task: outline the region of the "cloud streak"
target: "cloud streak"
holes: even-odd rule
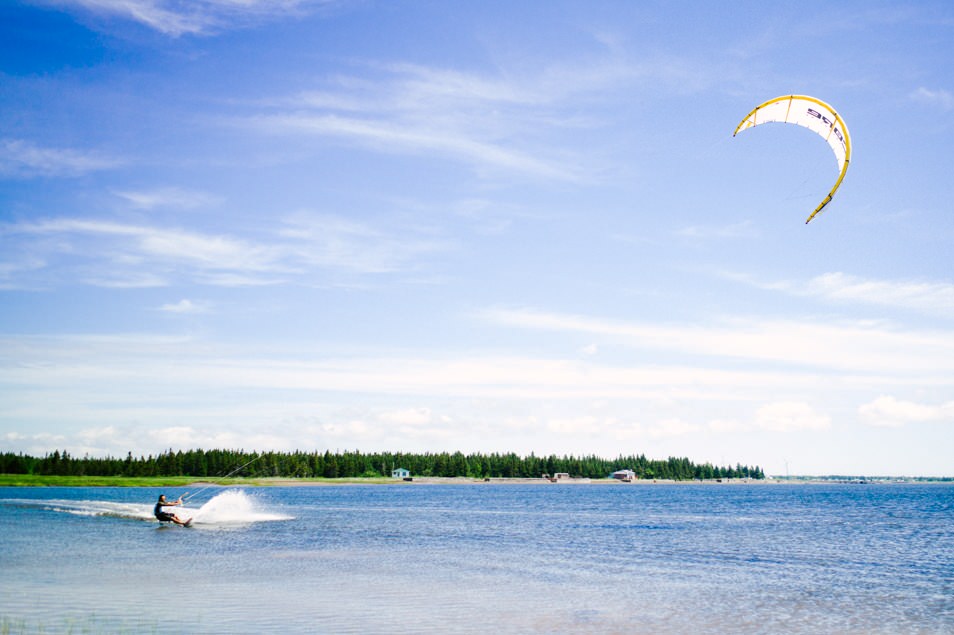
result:
[[[468,164],[480,173],[505,174],[515,173],[535,178],[572,182],[593,181],[606,166],[598,165],[593,155],[581,156],[557,140],[581,131],[599,135],[606,123],[580,104],[591,94],[615,90],[644,76],[646,70],[640,65],[627,64],[611,56],[594,60],[587,66],[554,64],[535,73],[513,76],[505,74],[491,75],[406,64],[372,65],[376,78],[341,76],[328,79],[322,88],[257,105],[260,113],[232,119],[237,126],[271,135],[327,137],[383,153],[440,156]]]
[[[954,402],[948,402],[938,405],[927,405],[898,399],[892,396],[883,395],[870,402],[859,407],[858,412],[861,420],[870,425],[878,427],[900,427],[917,423],[941,423],[954,424]]]
[[[92,172],[113,169],[124,165],[122,160],[91,151],[83,151],[67,148],[56,148],[39,146],[32,142],[23,139],[0,139],[0,175],[12,178],[59,177],[76,177]]]
[[[503,326],[584,334],[588,337],[601,336],[634,349],[683,352],[704,358],[749,360],[790,364],[806,369],[823,369],[864,373],[886,372],[892,376],[922,374],[926,377],[941,377],[945,373],[954,373],[954,334],[946,331],[901,331],[865,322],[824,323],[809,321],[734,318],[702,324],[678,325],[612,321],[586,316],[543,312],[530,309],[490,309],[479,314],[486,320]]]
[[[633,334],[653,338],[666,352],[663,363],[635,354],[627,364],[601,362],[601,352],[583,359],[453,352],[429,355],[379,352],[370,356],[334,355],[320,349],[233,347],[199,339],[138,334],[107,336],[6,336],[0,340],[1,417],[24,425],[10,446],[46,452],[64,441],[98,454],[129,449],[228,445],[229,440],[264,448],[291,449],[332,444],[381,444],[392,447],[487,447],[488,439],[507,439],[507,449],[540,449],[539,434],[545,429],[545,445],[590,444],[595,435],[604,443],[661,443],[671,439],[705,439],[736,433],[755,434],[828,433],[833,419],[806,395],[828,404],[831,390],[848,401],[868,393],[908,386],[951,385],[951,351],[937,351],[938,360],[919,358],[938,343],[922,334],[907,334],[924,348],[910,351],[920,368],[898,369],[894,358],[843,360],[843,366],[860,366],[850,373],[829,369],[779,365],[780,352],[753,354],[765,341],[752,341],[751,366],[741,366],[712,351],[695,363],[676,363],[683,350],[704,339],[725,337],[724,326],[701,332],[695,327],[666,327],[666,334],[651,326],[607,323],[583,317],[521,312],[493,315],[494,325],[585,333],[604,342],[607,349],[640,348]],[[877,427],[950,419],[952,405],[924,406],[891,397],[856,406],[860,421]],[[61,404],[70,404],[71,437],[56,436]],[[774,339],[791,338],[792,323],[777,323]],[[198,305],[185,299],[167,310],[188,312]],[[876,347],[884,332],[864,332],[865,343]],[[130,422],[143,423],[155,439],[133,431]],[[202,431],[179,422],[200,419]],[[851,351],[835,349],[832,357],[850,356]],[[847,334],[845,330],[827,344],[834,345]],[[42,439],[28,430],[44,430]]]
[[[840,272],[828,272],[800,282],[786,281],[769,282],[758,280],[750,276],[724,273],[723,277],[750,285],[761,289],[784,292],[798,297],[812,297],[839,304],[878,306],[911,311],[933,316],[954,317],[954,284],[949,282],[906,280],[889,280],[866,278]]]
[[[336,4],[335,0],[190,0],[186,2],[171,0],[51,0],[56,4],[69,8],[78,8],[98,16],[115,17],[140,23],[165,35],[176,37],[187,35],[212,35],[230,28],[239,28],[270,19],[299,17],[312,8]]]
[[[219,205],[223,202],[222,198],[203,192],[174,187],[168,187],[148,190],[126,190],[113,192],[136,209],[148,210],[161,209],[180,209],[184,210],[203,209]]]
[[[948,111],[954,109],[954,94],[946,90],[941,89],[937,90],[929,89],[925,87],[920,87],[911,93],[910,97],[913,101],[931,106],[937,107],[943,110]]]
[[[398,229],[392,234],[372,226],[338,217],[300,212],[289,215],[277,229],[253,238],[104,220],[58,218],[0,226],[0,246],[6,245],[10,253],[20,253],[16,260],[5,265],[0,261],[0,280],[6,279],[6,286],[79,282],[105,287],[136,287],[167,286],[182,281],[219,286],[267,285],[300,282],[320,272],[344,272],[357,275],[392,273],[411,269],[422,255],[447,249],[447,244]]]
[[[200,314],[207,313],[211,310],[207,304],[199,302],[194,302],[188,299],[183,299],[176,303],[171,303],[162,305],[159,310],[164,312],[176,314]]]
[[[937,282],[873,280],[838,272],[822,274],[810,280],[800,293],[839,302],[858,303],[907,309],[929,314],[954,317],[954,284]]]
[[[255,121],[260,129],[275,133],[296,134],[300,133],[349,139],[381,151],[389,152],[421,154],[434,152],[465,160],[479,166],[491,167],[501,170],[512,170],[541,177],[559,179],[576,179],[570,168],[536,158],[529,154],[510,149],[504,145],[480,141],[459,130],[436,131],[430,126],[409,127],[399,122],[365,120],[334,115],[318,115],[281,115],[260,117]]]

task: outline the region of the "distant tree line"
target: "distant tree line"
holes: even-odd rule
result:
[[[78,476],[184,476],[210,478],[233,476],[239,477],[334,478],[390,476],[393,469],[406,468],[415,476],[490,478],[522,477],[526,478],[539,477],[544,474],[567,473],[574,477],[604,478],[616,470],[630,469],[641,479],[663,479],[682,480],[731,478],[764,479],[764,472],[757,466],[714,466],[708,463],[695,464],[687,458],[649,459],[644,455],[620,456],[613,460],[594,456],[520,456],[514,453],[364,453],[357,451],[333,452],[247,452],[243,450],[201,450],[175,451],[171,449],[157,455],[134,457],[131,452],[124,458],[75,457],[64,451],[54,451],[41,458],[7,452],[0,454],[0,473]]]

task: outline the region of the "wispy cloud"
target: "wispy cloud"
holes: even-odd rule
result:
[[[42,177],[73,177],[96,171],[111,169],[121,166],[124,162],[119,159],[107,156],[97,152],[77,150],[68,148],[53,148],[39,146],[29,141],[9,138],[0,140],[0,176],[19,178]]]
[[[413,263],[423,255],[447,250],[451,247],[448,242],[432,237],[395,229],[388,229],[384,224],[372,225],[333,215],[298,212],[286,217],[284,224],[278,231],[278,235],[286,240],[283,247],[297,261],[309,267],[329,267],[361,273],[389,273],[413,267]]]
[[[929,281],[869,279],[840,272],[829,272],[804,281],[763,281],[747,275],[723,273],[723,277],[768,290],[779,291],[799,296],[814,297],[833,302],[881,306],[907,310],[935,316],[954,317],[954,284],[949,282]]]
[[[820,275],[810,280],[805,289],[806,293],[837,301],[856,302],[905,308],[927,313],[954,316],[954,284],[942,282],[873,280],[837,272]]]
[[[920,103],[940,108],[944,110],[950,110],[954,109],[954,95],[949,91],[942,89],[933,90],[924,87],[920,87],[910,94],[910,99]]]
[[[170,313],[179,314],[193,314],[208,313],[210,309],[208,304],[200,302],[194,302],[188,299],[183,299],[176,303],[168,303],[161,306],[159,310]]]
[[[576,178],[569,167],[537,158],[530,154],[507,148],[504,144],[481,141],[460,130],[438,130],[432,127],[419,126],[410,128],[400,122],[377,121],[330,115],[289,115],[267,116],[259,119],[262,126],[272,132],[300,133],[340,137],[366,144],[380,151],[412,153],[437,152],[468,161],[480,166],[491,166],[497,169],[511,170],[548,178],[567,179]]]
[[[526,356],[454,354],[418,356],[380,354],[368,357],[323,357],[315,351],[274,350],[272,354],[243,355],[189,338],[131,334],[111,336],[13,337],[0,338],[5,350],[19,352],[19,363],[0,367],[0,374],[8,385],[78,385],[81,391],[87,384],[134,381],[149,377],[165,377],[161,390],[173,383],[199,390],[252,388],[264,390],[298,391],[303,394],[332,393],[508,399],[537,399],[662,398],[731,400],[737,398],[733,387],[747,386],[762,389],[796,385],[801,391],[815,383],[813,378],[790,373],[719,370],[675,365],[668,367],[641,365],[618,367],[589,361]]]
[[[932,376],[939,378],[945,373],[954,372],[954,334],[946,331],[901,331],[868,322],[830,322],[745,318],[729,318],[697,324],[663,324],[613,321],[589,316],[553,313],[527,309],[489,309],[480,314],[484,319],[501,325],[540,330],[574,332],[589,337],[600,336],[616,344],[639,349],[686,353],[705,358],[770,361],[797,365],[806,368],[824,368],[863,373],[886,373],[891,376],[918,373],[926,381]]]
[[[120,18],[140,23],[163,34],[175,37],[186,35],[205,35],[214,34],[226,29],[247,26],[266,20],[298,17],[316,8],[339,4],[340,0],[191,0],[184,2],[177,0],[48,0],[53,4],[66,7],[83,9],[96,15]]]
[[[47,264],[45,260],[34,256],[29,256],[21,258],[16,258],[14,254],[7,253],[0,257],[0,278],[0,289],[11,289],[20,288],[16,281],[23,277],[31,275],[34,272],[43,269]]]
[[[274,247],[258,245],[231,236],[202,234],[195,232],[105,221],[61,218],[15,226],[13,232],[25,234],[91,237],[98,239],[95,244],[71,250],[75,253],[82,251],[87,258],[95,259],[105,252],[105,257],[114,262],[121,262],[131,269],[146,263],[153,263],[156,272],[168,271],[170,267],[181,266],[197,271],[220,270],[237,270],[249,272],[270,273],[286,270],[279,262],[279,258]]]
[[[750,419],[713,419],[707,423],[706,428],[716,434],[733,433],[750,433],[760,431],[779,433],[791,433],[828,430],[831,426],[831,419],[829,415],[817,412],[813,406],[802,401],[776,401],[759,406]]]
[[[222,203],[222,198],[208,193],[176,187],[167,187],[145,190],[132,190],[114,191],[116,195],[130,204],[133,208],[146,210],[161,209],[178,209],[187,210],[205,208],[216,206]]]
[[[323,272],[344,272],[355,275],[391,273],[414,270],[422,256],[449,248],[445,242],[406,229],[374,227],[338,217],[301,212],[290,215],[272,231],[251,238],[105,220],[58,218],[0,226],[0,244],[19,257],[0,267],[0,279],[8,287],[43,280],[43,286],[77,282],[106,287],[146,287],[165,286],[185,281],[218,286],[243,286],[297,282],[315,284]]]
[[[540,430],[553,447],[592,442],[597,436],[609,451],[615,444],[717,435],[737,431],[777,434],[828,430],[831,419],[803,400],[784,396],[813,394],[820,384],[816,373],[762,368],[742,371],[672,364],[660,366],[638,361],[623,367],[590,361],[513,355],[473,355],[450,352],[429,356],[378,353],[369,357],[324,356],[317,350],[275,348],[237,351],[234,347],[194,338],[133,334],[108,336],[7,336],[0,339],[0,380],[4,389],[0,416],[14,421],[43,423],[31,429],[54,431],[61,403],[71,403],[71,419],[84,433],[66,440],[96,452],[176,446],[230,447],[228,441],[261,447],[327,447],[329,443],[455,445],[483,447],[499,437],[513,450],[527,437],[527,449],[541,450]],[[49,439],[33,439],[26,425],[11,447],[52,449],[57,444]],[[732,408],[736,418],[709,422],[711,409]],[[203,422],[201,432],[177,422],[198,416]],[[251,402],[236,397],[254,391]],[[130,421],[145,424],[132,431]]]
[[[831,422],[830,417],[816,412],[810,405],[802,402],[778,402],[763,406],[757,410],[755,421],[756,427],[767,430],[778,431],[818,430],[828,428]]]
[[[725,225],[695,225],[682,228],[676,231],[676,235],[682,237],[696,239],[724,239],[747,238],[758,237],[758,232],[749,220]]]
[[[280,99],[267,103],[267,112],[236,119],[236,124],[270,134],[312,135],[334,138],[380,152],[406,154],[435,154],[468,164],[480,171],[523,174],[546,179],[581,181],[594,178],[604,166],[594,165],[594,155],[583,157],[571,151],[569,144],[553,140],[584,129],[597,133],[606,123],[580,105],[590,95],[618,89],[620,82],[633,81],[645,72],[640,66],[624,63],[610,56],[584,66],[554,64],[535,73],[509,74],[485,74],[407,64],[371,65],[369,75],[330,77],[321,88]]]
[[[898,427],[913,423],[940,422],[954,424],[954,402],[949,402],[938,405],[929,405],[908,401],[900,400],[892,396],[883,395],[870,402],[859,407],[858,412],[861,420],[870,425],[882,427]]]

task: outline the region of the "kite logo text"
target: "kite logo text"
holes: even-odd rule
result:
[[[808,114],[817,118],[821,120],[830,127],[838,139],[844,144],[844,139],[840,131],[835,127],[834,128],[834,123],[825,116],[815,110],[811,108],[807,109]]]

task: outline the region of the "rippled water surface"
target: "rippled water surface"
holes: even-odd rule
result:
[[[0,632],[395,633],[954,633],[954,487],[946,485],[769,485],[659,484],[523,485],[494,483],[455,485],[334,486],[205,491],[185,514],[196,518],[192,529],[161,526],[150,517],[159,490],[142,488],[0,488]]]

